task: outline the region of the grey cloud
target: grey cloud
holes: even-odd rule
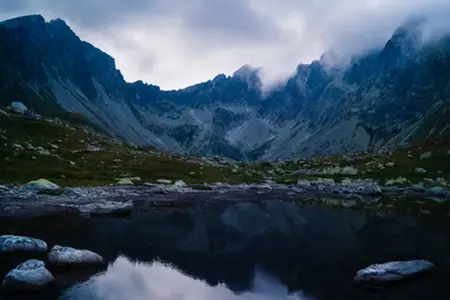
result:
[[[131,1],[115,0],[13,0],[0,0],[0,17],[7,18],[29,13],[41,13],[48,18],[60,17],[65,20],[80,36],[114,56],[125,77],[130,80],[142,79],[160,85],[164,88],[176,88],[212,78],[219,73],[230,74],[245,63],[264,67],[264,77],[267,82],[275,81],[290,75],[299,63],[305,63],[318,58],[325,50],[332,49],[342,56],[365,52],[374,47],[382,46],[398,26],[411,15],[422,14],[433,16],[423,35],[428,39],[450,31],[447,20],[450,10],[450,2],[446,0],[297,0],[138,0]]]

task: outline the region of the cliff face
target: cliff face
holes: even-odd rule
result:
[[[199,155],[222,155],[237,159],[279,159],[366,150],[387,145],[398,145],[412,140],[450,132],[449,78],[450,74],[450,37],[444,37],[436,41],[423,43],[420,37],[420,22],[410,23],[397,30],[383,48],[355,59],[346,67],[332,68],[320,61],[298,66],[297,71],[287,82],[263,98],[257,69],[245,65],[232,76],[219,75],[209,81],[179,91],[162,91],[159,87],[141,82],[127,83],[115,66],[114,59],[88,43],[81,41],[62,20],[45,21],[41,16],[27,16],[0,23],[0,104],[5,105],[12,101],[21,101],[41,114],[69,111],[81,113],[113,135],[140,144],[149,144],[169,150]]]

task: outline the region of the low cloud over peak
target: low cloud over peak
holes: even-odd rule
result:
[[[432,25],[424,31],[429,38],[448,31],[446,17],[450,11],[450,3],[446,0],[319,0],[313,1],[279,0],[138,0],[131,1],[109,0],[88,1],[50,0],[35,1],[18,0],[0,0],[0,18],[5,19],[27,14],[40,13],[48,19],[63,18],[81,38],[90,42],[112,55],[127,80],[132,81],[139,79],[158,85],[165,89],[175,89],[210,79],[221,73],[231,74],[245,64],[263,67],[263,78],[265,82],[274,82],[293,73],[299,63],[307,63],[320,57],[323,52],[332,49],[338,55],[358,54],[383,45],[397,27],[403,23],[409,16],[421,14],[432,17]]]

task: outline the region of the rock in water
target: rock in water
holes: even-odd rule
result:
[[[43,253],[47,252],[48,247],[45,241],[28,237],[9,235],[2,235],[0,238],[0,252],[26,252],[39,253]]]
[[[53,183],[48,180],[44,179],[37,179],[39,180],[31,181],[24,186],[26,188],[37,190],[56,190],[61,188],[57,185]]]
[[[48,255],[48,260],[50,264],[57,266],[72,266],[94,264],[99,264],[103,263],[103,258],[96,253],[88,250],[81,250],[68,247],[64,247],[57,245],[52,248],[52,249]]]
[[[21,264],[7,274],[1,286],[3,288],[7,289],[30,290],[38,289],[43,287],[49,284],[55,280],[51,273],[47,270],[43,261],[33,259],[25,262]]]
[[[29,109],[21,102],[12,102],[8,107],[8,109],[12,111],[18,113],[23,114]]]
[[[426,260],[412,260],[410,261],[398,261],[372,265],[362,270],[358,271],[354,279],[355,282],[363,284],[380,284],[398,281],[412,277],[430,270],[436,266],[434,264]]]

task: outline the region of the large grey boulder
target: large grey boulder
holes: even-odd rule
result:
[[[368,284],[380,284],[399,281],[405,279],[410,278],[419,274],[429,271],[435,267],[434,264],[426,260],[411,260],[409,261],[398,261],[390,262],[379,264],[375,264],[363,269],[358,271],[354,279],[355,283]]]
[[[9,272],[6,276],[2,283],[1,287],[5,289],[30,290],[38,289],[44,287],[49,284],[53,282],[55,279],[50,272],[46,269],[45,264],[43,261],[33,259],[25,262],[21,264],[14,269]]]
[[[69,247],[63,247],[56,244],[48,254],[48,259],[49,263],[55,266],[74,266],[81,265],[102,264],[104,260],[101,256],[96,253],[89,250],[81,250]]]
[[[21,102],[12,102],[8,107],[9,110],[18,113],[23,114],[29,109]]]
[[[21,252],[42,253],[46,253],[48,248],[46,242],[42,240],[28,237],[11,235],[2,235],[0,238],[0,252]]]

